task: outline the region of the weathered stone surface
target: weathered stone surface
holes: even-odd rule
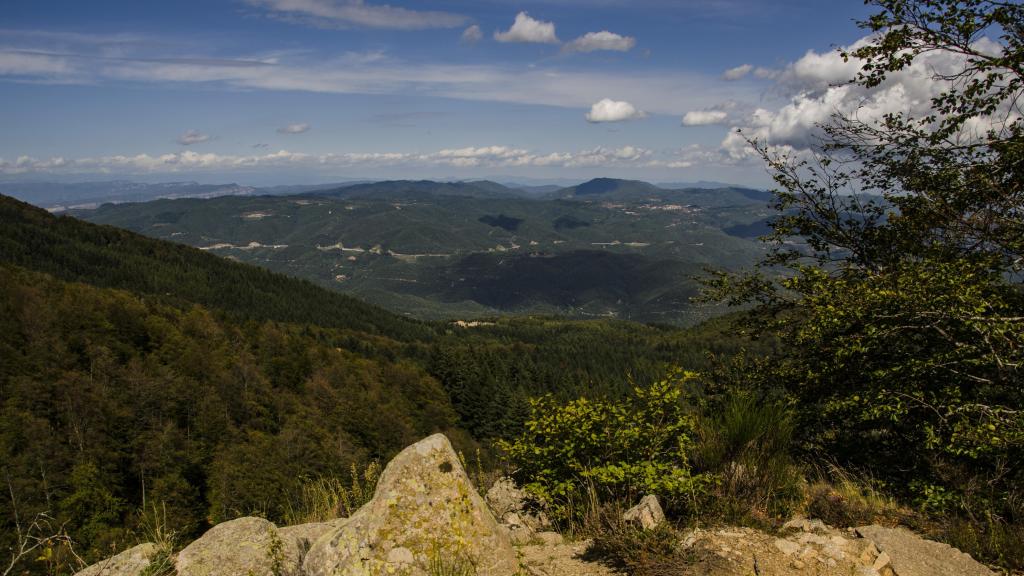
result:
[[[496,481],[485,495],[486,502],[498,520],[502,523],[513,526],[513,514],[516,524],[527,527],[532,531],[539,531],[549,528],[551,524],[546,514],[542,510],[539,502],[524,490],[517,487],[512,478],[504,477]]]
[[[626,511],[623,515],[623,519],[629,522],[638,522],[645,530],[652,529],[666,520],[660,503],[655,495],[645,495],[638,504]]]
[[[93,564],[76,573],[75,576],[139,576],[145,568],[149,566],[151,559],[156,553],[158,549],[154,543],[145,543],[138,545],[112,557]]]
[[[308,576],[346,576],[388,574],[423,576],[429,573],[432,562],[436,570],[470,562],[479,576],[511,576],[517,572],[518,562],[506,531],[500,528],[483,500],[472,486],[447,438],[437,433],[405,449],[388,464],[381,476],[373,499],[359,510],[339,528],[328,532],[315,542],[305,558],[303,568]]]
[[[905,529],[884,527],[874,525],[856,528],[857,535],[871,540],[880,552],[879,557],[884,565],[891,566],[892,570],[900,576],[994,576],[994,572],[959,550],[948,545],[924,539]],[[880,567],[876,565],[875,569],[880,571]]]
[[[176,564],[179,576],[233,576],[237,575],[272,576],[276,573],[286,576],[297,575],[303,554],[296,536],[285,538],[274,524],[262,518],[245,517],[218,524],[180,552]]]

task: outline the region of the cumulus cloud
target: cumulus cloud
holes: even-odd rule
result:
[[[264,9],[270,14],[290,20],[322,27],[339,27],[343,28],[356,27],[408,30],[440,28],[453,28],[463,25],[467,19],[464,15],[434,11],[421,11],[381,4],[371,4],[361,0],[246,0],[249,5]]]
[[[719,110],[698,110],[696,111],[690,111],[685,114],[681,122],[685,126],[699,126],[721,124],[727,119],[728,115],[725,111]]]
[[[474,44],[478,42],[483,38],[483,34],[481,28],[475,24],[466,28],[462,33],[461,38],[464,43],[470,44]]]
[[[723,73],[723,77],[725,80],[732,81],[741,79],[749,74],[755,68],[750,64],[744,64],[728,69]]]
[[[194,129],[188,129],[177,138],[177,143],[184,146],[188,146],[206,142],[210,140],[211,136]]]
[[[799,151],[813,148],[821,134],[819,126],[830,121],[835,114],[842,114],[868,124],[881,122],[887,114],[904,114],[920,118],[931,113],[931,100],[949,87],[949,82],[939,76],[952,74],[964,67],[964,56],[946,52],[927,52],[918,56],[910,66],[889,76],[877,87],[867,88],[849,82],[860,69],[856,60],[845,61],[837,51],[817,52],[813,50],[781,70],[764,72],[766,76],[774,77],[780,91],[789,94],[788,101],[776,108],[763,106],[753,111],[744,123],[733,128],[743,128],[742,136],[732,129],[722,143],[723,150],[733,158],[738,159],[755,156],[745,138],[752,138],[776,147],[785,147]],[[969,127],[980,132],[1020,118],[1008,108],[999,111],[990,119],[980,119],[977,124]],[[982,50],[1000,50],[992,41],[980,40]],[[865,36],[847,49],[854,50],[872,40]]]
[[[642,118],[647,115],[630,103],[625,101],[617,101],[609,99],[603,99],[592,105],[591,110],[585,116],[587,121],[592,123],[611,122],[617,122]]]
[[[495,32],[494,39],[500,42],[541,43],[559,43],[555,30],[555,24],[534,19],[524,11],[518,13],[513,24],[509,30]]]
[[[307,123],[293,123],[276,129],[279,134],[292,135],[301,134],[310,130],[311,126]]]
[[[567,52],[619,51],[624,52],[631,50],[636,44],[635,38],[621,35],[607,31],[601,31],[599,32],[590,32],[578,38],[567,44],[564,49]]]

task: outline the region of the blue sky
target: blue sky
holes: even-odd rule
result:
[[[341,178],[486,177],[583,178],[606,175],[661,181],[715,180],[765,185],[764,168],[727,142],[730,131],[784,109],[842,67],[833,59],[834,46],[852,44],[864,35],[852,22],[868,13],[860,1],[665,0],[432,1],[383,3],[372,0],[79,1],[5,0],[0,30],[0,179],[98,179],[236,181],[255,184],[328,181]]]

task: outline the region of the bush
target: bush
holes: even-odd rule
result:
[[[689,455],[693,447],[694,419],[685,410],[680,400],[683,384],[695,378],[693,373],[680,372],[647,387],[636,387],[630,397],[620,401],[578,399],[561,406],[550,396],[531,401],[531,413],[520,436],[513,441],[500,443],[520,484],[548,504],[556,520],[568,521],[580,513],[570,503],[580,501],[584,485],[590,483],[602,499],[631,501],[639,494],[654,493],[670,507],[681,508],[693,503],[706,489],[708,478],[691,474]]]
[[[698,426],[698,440],[694,452],[695,468],[718,478],[710,503],[730,522],[766,524],[771,517],[788,517],[802,500],[803,478],[791,455],[795,426],[791,412],[784,403],[765,399],[747,391],[731,391],[724,400],[705,409]]]
[[[586,552],[589,558],[605,562],[623,573],[638,576],[665,576],[681,574],[695,562],[693,556],[681,547],[680,534],[667,523],[663,523],[652,529],[645,530],[635,525],[622,522],[620,515],[607,517],[608,522],[601,531],[594,535],[592,543]]]
[[[895,525],[911,519],[911,512],[900,507],[896,502],[873,487],[871,481],[858,479],[852,474],[837,467],[832,467],[827,476],[813,483],[808,490],[806,512],[809,517],[820,519],[831,526],[848,527],[870,524]]]

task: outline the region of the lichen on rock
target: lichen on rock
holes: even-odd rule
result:
[[[444,435],[435,434],[405,449],[387,465],[378,483],[374,498],[339,527],[319,538],[305,557],[302,569],[310,576],[375,576],[380,574],[425,575],[441,566],[449,568],[463,567],[480,576],[511,576],[517,572],[518,563],[507,533],[500,528],[483,500],[471,484],[455,452]]]

